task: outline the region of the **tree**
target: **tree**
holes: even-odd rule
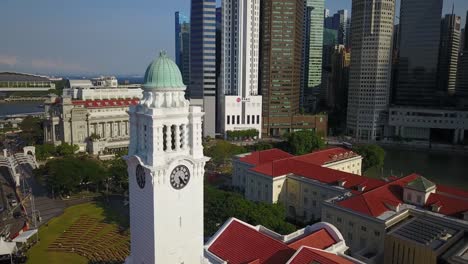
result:
[[[244,199],[240,194],[219,190],[209,185],[205,185],[204,213],[205,225],[205,236],[210,236],[214,234],[224,222],[231,217],[235,217],[252,225],[262,225],[281,234],[288,234],[295,231],[295,227],[285,221],[286,215],[284,206],[280,204],[275,204],[257,203]]]
[[[79,149],[78,145],[71,145],[67,143],[62,143],[62,144],[56,147],[56,154],[60,156],[69,156],[75,154]]]
[[[124,159],[120,155],[116,155],[116,156],[112,161],[111,159],[108,169],[109,171],[109,175],[113,183],[121,189],[126,190],[128,189],[128,178],[127,165]]]
[[[48,158],[49,157],[56,155],[56,149],[55,145],[51,144],[44,144],[40,145],[35,145],[36,149],[35,156],[36,154],[36,159],[40,160],[44,160]]]
[[[31,145],[40,144],[43,140],[43,136],[42,121],[40,118],[31,116],[27,116],[19,125],[19,126],[22,131],[20,136],[24,140],[26,144]]]
[[[91,185],[98,191],[104,180],[108,178],[108,172],[101,162],[99,161],[85,156],[81,157],[68,156],[63,158],[53,159],[47,162],[45,166],[35,172],[43,175],[47,175],[46,180],[46,184],[50,191],[56,194],[69,194],[87,188]],[[35,175],[40,178],[42,175]]]
[[[363,157],[363,170],[365,171],[373,167],[381,167],[384,165],[385,155],[385,150],[379,146],[377,145],[370,144],[368,145],[359,145],[354,148],[353,151],[357,153]]]
[[[296,155],[301,155],[309,153],[315,150],[323,148],[326,145],[323,139],[313,131],[305,130],[300,131],[294,132],[288,135],[287,138],[289,151]]]
[[[219,166],[223,165],[229,161],[235,155],[248,152],[247,151],[244,147],[243,147],[235,145],[223,140],[219,140],[213,145],[207,148],[205,148],[205,155],[212,158],[212,162],[217,166]]]

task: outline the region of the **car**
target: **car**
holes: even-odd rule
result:
[[[13,215],[14,218],[17,219],[23,216],[23,213],[21,212],[15,212]]]
[[[13,200],[10,200],[10,205],[13,207],[17,206],[18,204],[16,200],[15,199],[11,199]]]

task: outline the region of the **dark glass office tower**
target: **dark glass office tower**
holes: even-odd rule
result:
[[[437,73],[440,37],[440,24],[443,4],[443,0],[405,0],[401,2],[400,19],[400,35],[398,76],[397,85],[393,100],[395,104],[402,105],[411,105],[428,106],[434,103],[437,86]]]
[[[190,62],[189,58],[190,52],[190,22],[188,17],[184,15],[180,12],[176,12],[175,15],[175,59],[178,66],[182,74],[184,84],[188,85],[190,81],[189,74],[190,70],[189,68]]]
[[[203,121],[203,136],[215,137],[216,103],[216,0],[191,0],[190,41],[190,82],[188,88],[188,95],[192,104],[202,106],[205,114]]]
[[[438,81],[439,83],[439,92],[443,94],[453,94],[455,90],[457,67],[459,55],[460,35],[461,27],[461,17],[453,14],[449,14],[442,19],[441,30],[441,37],[439,53]]]

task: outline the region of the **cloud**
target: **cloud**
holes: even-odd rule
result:
[[[15,66],[18,62],[17,58],[14,56],[4,55],[0,54],[0,65]]]

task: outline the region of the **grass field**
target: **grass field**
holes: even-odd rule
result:
[[[39,235],[40,241],[28,251],[28,263],[33,264],[57,264],[61,263],[74,264],[90,263],[89,259],[76,253],[58,252],[50,249],[61,240],[60,247],[67,239],[73,243],[81,239],[83,244],[90,245],[94,248],[104,247],[107,248],[117,245],[121,248],[126,246],[128,239],[128,235],[121,235],[113,236],[121,227],[128,228],[128,218],[109,208],[102,203],[87,203],[67,208],[63,215],[53,219],[39,229]],[[73,231],[80,223],[83,219],[92,219],[92,227],[99,226],[100,230],[94,234],[88,235],[85,233],[93,228],[85,228],[81,231]],[[111,245],[104,243],[111,235],[122,241],[114,241]],[[109,256],[109,254],[103,253],[102,254]]]

